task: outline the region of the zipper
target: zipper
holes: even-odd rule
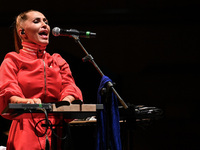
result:
[[[46,98],[46,65],[44,59],[42,59],[44,67],[44,95]]]

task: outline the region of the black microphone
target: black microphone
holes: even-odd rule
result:
[[[73,35],[82,37],[83,38],[94,38],[96,35],[97,34],[89,31],[79,31],[75,29],[69,29],[71,30],[63,29],[62,29],[58,27],[54,27],[52,30],[52,34],[55,36],[67,36],[72,37]]]

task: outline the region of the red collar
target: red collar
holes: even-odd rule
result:
[[[26,42],[22,42],[22,44],[23,48],[21,49],[22,51],[32,55],[34,55],[38,58],[42,58],[45,53],[46,53],[45,48],[46,50],[46,46],[42,46],[35,44]]]

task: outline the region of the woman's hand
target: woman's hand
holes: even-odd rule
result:
[[[41,104],[41,99],[37,98],[32,98],[34,99],[27,99],[27,104]]]
[[[75,100],[75,98],[73,96],[69,95],[65,97],[62,101],[68,101],[71,105],[71,102]]]
[[[27,98],[23,98],[16,96],[11,96],[10,98],[10,102],[13,103],[17,103],[32,104],[41,104],[42,103],[41,100],[42,99],[36,98],[31,99]]]

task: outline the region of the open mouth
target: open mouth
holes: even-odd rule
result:
[[[48,39],[48,31],[46,30],[42,31],[41,31],[38,33],[41,37],[46,39],[47,37]]]

